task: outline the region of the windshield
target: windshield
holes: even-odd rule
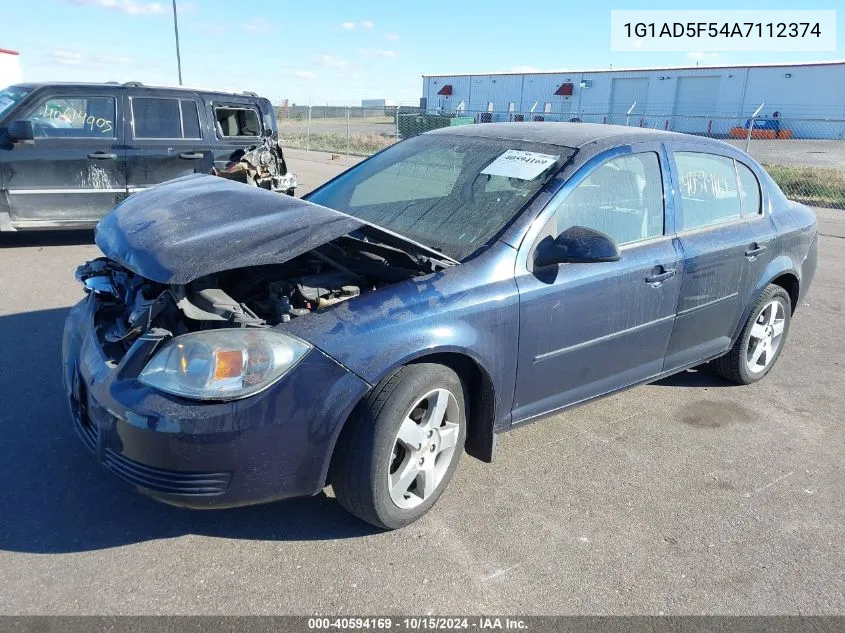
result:
[[[0,90],[0,117],[4,114],[25,97],[30,91],[30,89],[18,86],[10,86]]]
[[[355,167],[306,197],[309,201],[341,211],[435,249],[456,260],[463,259],[494,238],[522,209],[540,189],[547,176],[557,170],[576,151],[567,147],[538,143],[459,135],[434,134],[418,136],[397,144]]]

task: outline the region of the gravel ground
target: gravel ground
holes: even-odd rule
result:
[[[597,401],[502,436],[496,461],[488,466],[465,456],[448,491],[431,514],[407,529],[381,534],[345,514],[330,495],[221,512],[190,512],[163,506],[138,495],[94,462],[73,433],[60,385],[60,334],[66,311],[82,294],[72,277],[75,266],[98,253],[89,233],[0,236],[0,398],[4,448],[0,458],[0,612],[7,614],[320,614],[338,613],[685,614],[842,614],[845,610],[845,472],[845,374],[836,326],[845,300],[845,214],[819,209],[821,253],[815,284],[796,316],[780,362],[763,382],[739,388],[693,371]],[[327,157],[290,152],[291,164],[307,188],[343,168]]]

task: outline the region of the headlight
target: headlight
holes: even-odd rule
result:
[[[220,329],[192,333],[175,337],[153,356],[141,373],[138,379],[141,383],[165,392],[189,398],[227,400],[242,398],[262,390],[288,372],[311,349],[308,344],[298,339],[274,331],[253,329]]]

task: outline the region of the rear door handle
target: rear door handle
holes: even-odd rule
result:
[[[745,253],[746,258],[752,260],[762,253],[767,249],[767,245],[759,245],[755,242]]]
[[[116,159],[117,155],[114,153],[109,153],[101,151],[98,151],[87,154],[88,159],[101,160]]]
[[[187,160],[195,160],[203,158],[203,153],[199,152],[184,152],[179,154],[179,158]]]
[[[676,275],[676,269],[666,269],[661,273],[650,276],[645,279],[646,283],[657,285],[661,284],[668,279]]]

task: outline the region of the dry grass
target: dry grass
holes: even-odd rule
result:
[[[349,120],[349,124],[358,124],[362,123],[373,124],[394,124],[394,117],[388,117],[368,116],[362,117],[351,116]],[[303,117],[294,116],[289,118],[281,117],[277,117],[277,121],[280,128],[285,127],[290,127],[307,125],[308,120],[307,115]],[[324,123],[343,125],[347,123],[346,117],[333,117],[319,118],[313,117],[312,124],[318,125]]]
[[[280,143],[285,147],[343,154],[347,153],[347,138],[345,134],[316,133],[312,132],[309,139],[306,133],[293,132],[289,133],[280,130],[279,137]],[[350,155],[359,156],[369,156],[395,143],[395,137],[376,134],[349,134],[348,151]]]
[[[800,167],[766,164],[763,166],[781,188],[785,195],[789,198],[808,205],[831,208],[845,209],[845,170],[841,170],[807,167]]]

